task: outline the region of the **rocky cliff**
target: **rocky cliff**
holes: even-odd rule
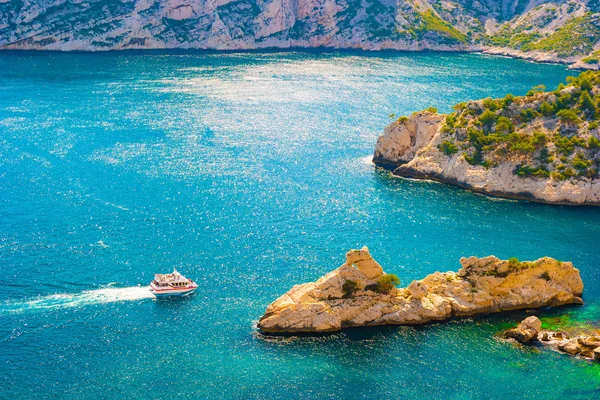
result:
[[[593,68],[598,65],[596,50],[600,33],[598,13],[600,6],[596,0],[535,0],[524,2],[517,0],[483,1],[459,0],[441,2],[436,0],[113,0],[0,0],[0,48],[14,49],[85,50],[106,50],[136,48],[182,48],[237,49],[313,47],[420,50],[424,49],[488,51],[547,61],[582,62],[585,67]]]
[[[401,118],[389,125],[377,141],[373,162],[393,170],[393,175],[421,179],[429,179],[457,185],[479,192],[495,196],[556,204],[583,205],[600,205],[600,131],[598,127],[600,92],[600,73],[588,71],[552,92],[545,92],[543,87],[534,88],[527,96],[519,97],[508,95],[503,99],[487,99],[455,105],[455,112],[447,115],[438,114],[435,110],[425,111]]]
[[[258,323],[258,328],[265,333],[329,332],[348,327],[394,324],[420,324],[457,317],[519,309],[582,303],[583,284],[578,271],[570,263],[544,258],[531,262],[520,262],[515,259],[503,261],[493,256],[482,258],[471,257],[460,259],[462,267],[458,272],[434,273],[401,289],[389,284],[390,280],[379,264],[375,262],[366,247],[360,250],[351,250],[346,255],[346,262],[340,267],[314,282],[297,285],[270,305]]]

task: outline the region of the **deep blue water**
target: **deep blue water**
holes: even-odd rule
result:
[[[405,284],[437,270],[457,270],[460,256],[492,254],[524,260],[547,256],[574,262],[584,277],[586,306],[539,312],[541,316],[562,316],[576,321],[600,318],[600,208],[572,208],[493,199],[440,184],[394,179],[368,162],[376,140],[392,113],[405,114],[433,105],[446,112],[457,102],[490,96],[519,95],[540,82],[552,88],[572,73],[563,67],[475,55],[424,53],[288,53],[206,54],[111,53],[100,54],[0,53],[0,398],[23,399],[172,398],[304,399],[407,398],[453,399],[552,398],[588,399],[600,397],[600,367],[553,352],[519,348],[494,339],[495,333],[525,316],[520,312],[425,326],[358,329],[316,338],[264,338],[256,333],[255,324],[267,305],[293,285],[315,279],[343,263],[345,250],[366,245],[388,272],[397,273]],[[172,301],[152,300],[144,288],[154,274],[176,268],[201,283],[197,295]]]

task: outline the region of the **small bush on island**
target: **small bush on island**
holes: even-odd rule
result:
[[[458,152],[458,148],[452,141],[444,140],[439,146],[439,148],[445,155],[450,156]]]
[[[583,91],[580,97],[579,104],[579,109],[586,112],[590,117],[590,118],[594,118],[596,116],[597,112],[597,108],[591,97],[587,91]]]
[[[369,285],[364,289],[368,290],[372,290],[378,293],[388,293],[395,287],[401,283],[399,278],[394,274],[385,274],[380,277],[375,284]]]
[[[552,279],[548,271],[544,271],[539,277],[541,279],[543,279],[547,281],[551,281]]]
[[[495,113],[487,109],[479,116],[479,121],[483,127],[490,127],[497,121],[498,117]]]
[[[582,154],[577,154],[574,158],[572,164],[574,168],[580,171],[583,171],[590,167],[592,163],[591,161],[586,159]]]
[[[438,109],[434,107],[428,107],[425,111],[432,113],[438,113]]]
[[[541,177],[546,178],[550,177],[550,172],[544,167],[539,167],[535,168],[527,165],[520,165],[516,167],[514,173],[517,175],[523,177]]]
[[[495,129],[497,133],[505,133],[503,134],[512,133],[514,130],[514,126],[510,120],[510,119],[504,116],[500,116],[497,120],[496,127]]]
[[[545,117],[552,116],[554,113],[554,107],[547,102],[543,102],[540,107],[540,111]]]
[[[505,108],[511,105],[514,101],[514,95],[513,95],[509,93],[509,94],[506,95],[503,100],[503,107]]]
[[[522,110],[520,115],[522,120],[525,122],[528,122],[532,120],[538,116],[538,113],[534,110],[532,108],[528,108],[523,110]]]
[[[546,88],[546,86],[544,85],[538,85],[534,87],[529,91],[527,92],[526,96],[530,97],[535,95],[535,94],[543,92]]]
[[[561,122],[570,124],[574,124],[579,122],[579,118],[577,114],[574,110],[568,109],[562,109],[557,112],[556,115],[560,120]]]
[[[358,283],[352,280],[346,280],[343,285],[342,287],[342,291],[344,295],[343,297],[346,298],[352,297],[356,291],[358,291],[360,288]]]
[[[398,124],[399,123],[403,123],[407,121],[408,121],[408,117],[404,116],[402,116],[397,119]]]
[[[587,92],[591,91],[592,90],[592,86],[590,80],[585,77],[581,77],[583,78],[579,79],[579,87],[583,90]]]

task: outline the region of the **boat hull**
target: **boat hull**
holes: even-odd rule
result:
[[[196,287],[191,288],[163,289],[162,290],[158,289],[153,289],[151,286],[150,291],[153,295],[157,297],[178,296],[183,296],[191,294],[196,291]]]

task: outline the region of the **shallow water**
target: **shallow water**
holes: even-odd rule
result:
[[[600,318],[599,208],[552,206],[489,198],[441,184],[396,179],[368,162],[376,140],[392,113],[405,114],[433,105],[446,112],[459,101],[490,96],[519,95],[541,82],[552,88],[571,73],[562,67],[479,55],[330,52],[290,53],[120,53],[98,54],[0,53],[0,282],[0,398],[305,398],[406,398],[410,396],[437,399],[539,398],[597,398],[600,394],[600,367],[549,351],[519,348],[495,339],[494,334],[527,314],[513,313],[425,326],[358,329],[316,338],[264,338],[253,327],[268,304],[295,284],[315,279],[343,263],[345,250],[366,245],[388,272],[396,273],[405,284],[434,271],[457,269],[460,256],[492,254],[528,260],[547,255],[576,264],[585,282],[585,306],[541,311],[548,323]],[[197,295],[173,300],[154,300],[139,285],[146,285],[154,274],[174,267],[201,283]]]

